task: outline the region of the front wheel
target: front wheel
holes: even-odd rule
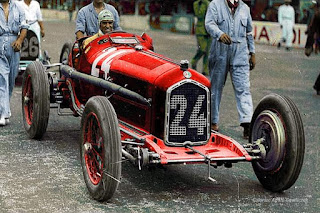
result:
[[[89,99],[85,107],[81,122],[81,132],[80,151],[81,163],[85,182],[89,192],[94,199],[101,201],[109,200],[112,197],[116,190],[120,181],[121,171],[121,159],[122,155],[121,150],[121,145],[120,132],[117,117],[113,107],[106,97],[96,96]]]
[[[305,144],[305,139],[304,135],[303,124],[298,110],[294,103],[287,97],[274,94],[270,94],[262,99],[255,110],[252,120],[250,130],[251,133],[250,138],[251,143],[259,140],[263,148],[263,153],[260,160],[252,162],[252,165],[255,173],[260,182],[265,188],[274,192],[279,192],[290,188],[296,181],[299,175],[303,163]]]
[[[30,138],[35,139],[41,139],[46,131],[49,117],[50,107],[50,100],[49,85],[48,78],[43,65],[40,62],[36,61],[29,64],[24,74],[22,86],[22,110],[24,127],[28,134]]]

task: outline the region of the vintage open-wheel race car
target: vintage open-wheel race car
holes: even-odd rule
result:
[[[84,179],[89,192],[93,198],[100,201],[111,199],[121,181],[121,162],[123,158],[128,159],[139,168],[155,165],[184,164],[208,164],[208,179],[213,180],[210,174],[210,168],[221,166],[231,167],[233,163],[244,161],[251,162],[255,173],[261,183],[266,189],[277,192],[290,188],[297,180],[303,163],[305,142],[302,120],[295,104],[287,97],[275,94],[269,94],[260,101],[254,112],[250,128],[250,136],[248,144],[242,145],[233,139],[211,129],[210,112],[210,82],[206,77],[194,70],[188,68],[188,62],[184,60],[178,63],[153,51],[152,39],[145,33],[140,36],[125,32],[116,31],[95,39],[85,47],[82,44],[83,40],[64,44],[60,57],[59,74],[37,61],[31,63],[25,70],[22,89],[22,109],[25,129],[31,139],[41,139],[46,131],[49,117],[50,106],[57,105],[59,115],[81,116],[80,153]]]
[[[27,34],[22,44],[19,65],[19,70],[18,75],[16,79],[16,84],[20,85],[22,81],[22,76],[28,65],[34,61],[38,61],[42,63],[45,66],[50,66],[50,58],[48,52],[49,51],[44,50],[42,54],[41,50],[41,39],[37,34],[31,24],[31,27],[28,29]]]

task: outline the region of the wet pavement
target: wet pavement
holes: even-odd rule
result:
[[[233,168],[221,168],[211,170],[211,175],[218,181],[214,183],[207,180],[207,167],[203,165],[174,165],[161,168],[139,170],[128,162],[123,162],[121,183],[113,198],[108,202],[101,203],[94,200],[88,194],[83,178],[80,164],[79,149],[80,118],[72,117],[61,117],[57,115],[57,109],[51,109],[47,132],[41,141],[31,140],[27,137],[22,124],[21,107],[21,87],[15,87],[11,104],[13,114],[10,125],[0,128],[0,212],[44,212],[179,212],[314,212],[320,212],[320,171],[319,167],[320,157],[319,153],[320,133],[320,96],[316,96],[312,87],[316,78],[320,71],[320,56],[305,57],[302,49],[294,49],[289,52],[283,49],[279,50],[275,47],[263,45],[256,45],[257,66],[251,73],[251,84],[254,106],[256,106],[261,98],[270,93],[278,93],[290,97],[296,104],[300,111],[304,125],[306,144],[305,158],[301,173],[294,186],[282,193],[273,193],[264,189],[256,178],[250,163],[243,163],[233,164]],[[185,59],[191,60],[196,51],[196,41],[194,36],[160,31],[148,31],[154,42],[155,51],[178,61]],[[46,36],[42,44],[42,50],[47,50],[52,59],[51,63],[58,62],[60,52],[64,42],[74,40],[74,23],[52,21],[45,22]],[[232,84],[228,78],[222,98],[220,127],[222,133],[230,136],[241,143],[247,143],[241,138],[242,128],[238,126],[238,118]]]

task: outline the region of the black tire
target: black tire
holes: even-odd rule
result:
[[[252,164],[255,174],[264,188],[274,192],[280,192],[289,188],[295,183],[300,173],[303,162],[305,145],[305,140],[302,120],[299,112],[295,104],[287,97],[274,94],[270,94],[261,100],[255,110],[250,127],[250,139],[251,143],[259,139],[264,138],[262,144],[265,149],[265,153],[260,161],[254,161]]]
[[[50,100],[49,85],[48,78],[43,65],[39,61],[35,61],[30,63],[24,73],[22,85],[22,107],[23,121],[24,127],[28,134],[30,138],[35,139],[41,139],[46,131],[48,123],[49,116],[50,110]]]
[[[81,122],[80,156],[84,179],[90,195],[95,199],[99,201],[105,201],[111,199],[119,184],[121,173],[121,160],[122,156],[120,132],[117,117],[113,107],[106,97],[99,96],[91,97],[86,104],[82,117]]]
[[[69,56],[72,51],[73,44],[70,42],[68,42],[64,44],[61,51],[59,59],[59,62],[65,65],[68,65],[68,62]]]

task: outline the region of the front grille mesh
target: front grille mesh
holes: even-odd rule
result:
[[[167,115],[166,134],[167,138],[166,143],[172,145],[182,146],[186,142],[195,144],[202,144],[206,142],[208,138],[209,132],[209,107],[208,100],[209,92],[207,88],[201,85],[196,82],[190,80],[186,82],[182,82],[168,90],[167,99]]]

